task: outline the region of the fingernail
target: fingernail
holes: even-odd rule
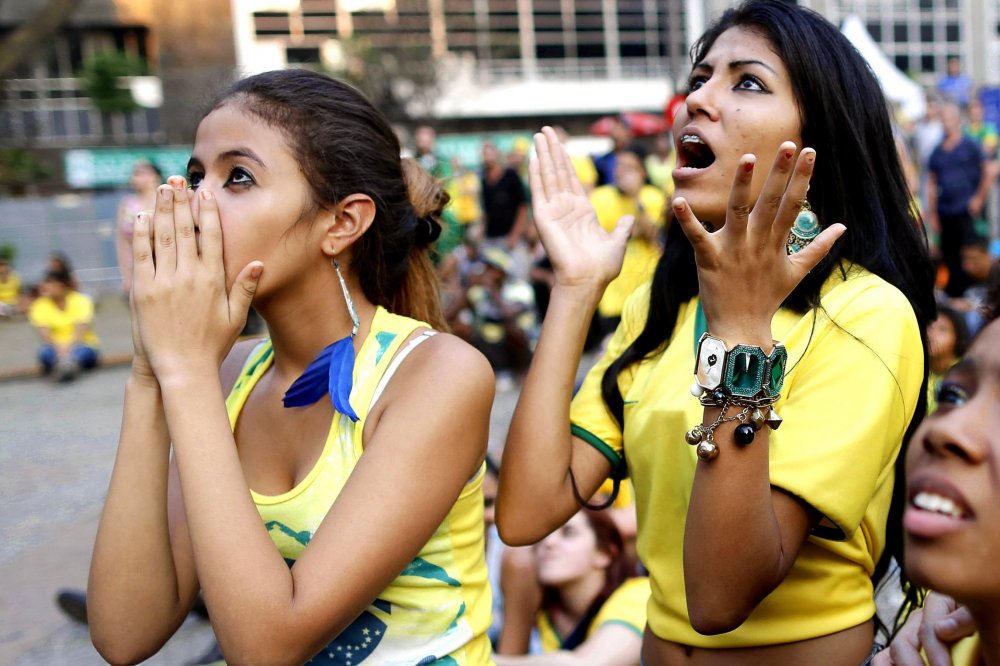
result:
[[[263,267],[260,265],[256,265],[251,270],[251,277],[255,279],[259,278],[262,272]]]
[[[163,187],[160,191],[161,197],[164,201],[168,201],[172,200],[173,196],[173,190],[169,187]]]
[[[183,189],[185,185],[185,181],[182,177],[178,176],[173,176],[168,179],[168,183],[175,189]]]
[[[747,161],[743,166],[743,170],[748,173],[752,171],[754,167],[754,162],[752,161]]]
[[[136,217],[136,224],[146,224],[148,221],[148,217],[147,213],[143,212],[139,212]]]
[[[811,151],[806,154],[806,162],[809,164],[813,164],[815,160],[816,156],[816,155],[815,151]]]
[[[212,197],[212,193],[208,190],[200,190],[199,192],[199,196],[204,200],[210,200]]]
[[[792,150],[786,150],[784,154],[785,159],[787,160],[791,160],[794,156],[794,151]]]

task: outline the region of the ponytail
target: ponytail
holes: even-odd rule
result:
[[[439,331],[449,331],[442,312],[440,300],[440,284],[429,255],[429,248],[440,234],[442,226],[440,217],[450,198],[441,181],[432,177],[412,158],[403,158],[401,165],[410,203],[413,209],[410,221],[413,229],[414,241],[407,260],[407,270],[397,288],[389,297],[388,309],[393,312],[426,322]]]

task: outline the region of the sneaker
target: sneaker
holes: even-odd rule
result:
[[[69,357],[64,357],[59,359],[55,368],[54,378],[58,382],[69,382],[75,379],[79,372],[79,366],[76,361]]]

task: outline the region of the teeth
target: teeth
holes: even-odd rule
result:
[[[691,143],[704,144],[700,137],[690,134],[684,134],[681,138],[681,144]]]
[[[955,502],[949,498],[927,492],[920,492],[914,497],[913,502],[914,506],[923,510],[929,511],[957,518],[963,517],[963,512]]]

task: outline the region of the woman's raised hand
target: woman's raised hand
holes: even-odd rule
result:
[[[818,264],[845,230],[843,223],[831,224],[806,247],[791,256],[786,253],[786,241],[804,202],[817,155],[812,148],[803,149],[795,160],[796,144],[786,141],[780,146],[769,175],[755,203],[751,201],[751,182],[757,157],[748,154],[741,158],[731,191],[725,225],[713,234],[700,224],[687,202],[680,196],[673,201],[675,216],[693,246],[697,264],[701,298],[709,331],[731,343],[741,342],[769,346],[771,341],[770,322],[780,305],[811,269]]]
[[[241,270],[227,294],[223,260],[222,232],[216,201],[208,190],[192,194],[183,178],[174,177],[158,189],[156,205],[151,224],[148,214],[140,214],[135,226],[133,240],[134,274],[132,294],[139,336],[138,349],[143,349],[160,383],[174,373],[196,370],[215,372],[242,328],[263,267],[260,262],[251,262]],[[193,196],[198,196],[197,225],[191,206]]]
[[[540,238],[554,269],[556,286],[576,287],[581,286],[603,288],[620,273],[626,244],[630,234],[633,221],[631,217],[622,218],[612,232],[605,231],[598,221],[593,208],[577,177],[570,158],[551,128],[545,127],[533,137],[537,156],[531,160],[529,167],[533,214]]]

